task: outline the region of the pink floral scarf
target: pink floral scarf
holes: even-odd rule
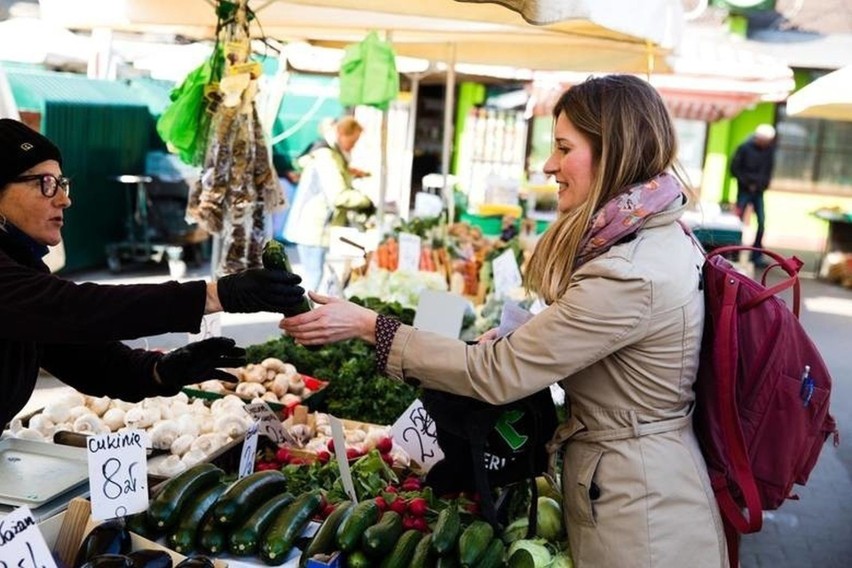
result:
[[[593,217],[580,246],[580,250],[575,261],[575,268],[604,253],[617,242],[642,228],[649,217],[664,210],[676,199],[682,196],[682,187],[675,177],[667,173],[663,173],[646,182],[634,185],[604,204]]]

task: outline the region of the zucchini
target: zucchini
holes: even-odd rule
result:
[[[219,468],[209,463],[205,463],[194,466],[164,483],[167,483],[149,503],[148,514],[149,522],[156,530],[169,530],[177,524],[180,510],[186,501],[203,490],[218,483],[224,472]]]
[[[459,536],[460,528],[460,516],[456,502],[453,502],[439,513],[432,535],[432,549],[440,556],[444,555],[455,547]]]
[[[332,512],[324,521],[301,556],[299,564],[300,568],[305,568],[307,564],[308,559],[317,554],[327,554],[336,550],[336,544],[335,540],[338,528],[341,524],[353,511],[355,506],[352,501],[346,500],[337,504]]]
[[[259,508],[235,530],[229,535],[229,551],[238,556],[246,556],[254,554],[257,550],[260,537],[282,511],[294,501],[294,496],[288,492],[274,497]]]
[[[227,550],[227,538],[225,529],[217,524],[211,509],[205,517],[200,525],[196,534],[196,543],[199,549],[206,554],[216,556]]]
[[[347,554],[346,564],[347,568],[372,568],[372,562],[360,549]]]
[[[214,509],[214,517],[219,526],[230,527],[251,515],[254,510],[274,495],[286,491],[286,476],[279,470],[267,470],[253,473],[233,483],[222,495],[217,502]]]
[[[416,547],[423,538],[423,533],[414,529],[409,529],[403,533],[390,553],[381,563],[381,568],[407,568],[414,555]]]
[[[454,554],[449,554],[445,556],[439,556],[436,561],[435,566],[437,568],[459,568],[460,566],[457,556]]]
[[[436,564],[435,554],[431,547],[432,535],[427,533],[420,541],[417,545],[410,563],[410,568],[431,568]]]
[[[213,506],[218,498],[224,492],[226,485],[218,484],[210,488],[202,491],[196,498],[188,500],[180,512],[176,528],[168,535],[167,540],[172,550],[185,555],[194,550],[198,527],[205,515]]]
[[[322,498],[319,492],[309,492],[299,496],[276,517],[261,539],[260,547],[260,555],[262,560],[269,565],[279,565],[285,561],[296,540],[300,535],[322,502]]]
[[[363,551],[369,556],[381,558],[390,553],[403,531],[402,518],[400,514],[391,510],[386,510],[377,524],[369,526],[364,532],[361,541]]]
[[[149,522],[147,510],[139,513],[133,514],[125,517],[125,525],[128,530],[150,540],[156,541],[158,538],[160,533]]]
[[[488,545],[482,555],[478,560],[477,568],[499,568],[505,565],[504,554],[505,556],[505,547],[500,538],[494,538]]]
[[[471,567],[478,566],[477,561],[484,553],[494,536],[494,531],[492,526],[488,522],[480,520],[476,520],[463,530],[459,539],[459,558],[460,562],[463,567]]]
[[[270,239],[263,246],[261,259],[263,267],[268,270],[283,270],[288,272],[292,272],[284,247],[281,243],[274,239]]]
[[[363,534],[366,529],[378,521],[380,517],[380,509],[374,500],[370,499],[358,503],[354,508],[352,512],[341,524],[338,528],[336,536],[336,541],[339,549],[345,552],[353,551],[360,543]]]

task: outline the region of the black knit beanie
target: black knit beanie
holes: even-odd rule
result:
[[[49,160],[55,160],[61,165],[62,161],[59,149],[48,139],[21,122],[11,119],[0,119],[0,188],[4,187],[13,179],[40,163]]]

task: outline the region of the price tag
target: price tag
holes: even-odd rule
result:
[[[421,253],[421,238],[413,234],[402,232],[398,235],[399,245],[399,262],[397,270],[402,271],[408,271],[415,272],[419,270],[420,257]]]
[[[245,405],[244,408],[248,413],[258,424],[258,433],[268,437],[274,444],[280,444],[285,442],[299,446],[298,441],[293,438],[284,428],[280,419],[265,402],[258,402]]]
[[[341,479],[344,490],[351,500],[357,503],[357,497],[345,448],[345,437],[343,424],[340,420],[333,416],[329,415],[329,421],[332,433],[332,438],[334,442],[335,456],[339,467]]]
[[[492,261],[495,294],[499,297],[508,293],[509,291],[522,285],[523,281],[513,249],[509,248]]]
[[[254,470],[255,460],[258,438],[258,422],[255,421],[248,427],[243,444],[238,477],[241,478],[251,474]]]
[[[23,505],[0,519],[0,568],[56,568],[56,564],[29,508]]]
[[[402,414],[393,425],[391,431],[394,442],[407,452],[409,456],[426,470],[444,457],[443,453],[438,444],[435,423],[431,416],[427,413],[420,400],[416,399]]]
[[[147,433],[142,430],[128,430],[126,431],[87,437],[87,448],[91,507],[94,520],[105,520],[140,512],[146,510],[148,505],[147,466],[146,447],[148,446]]]

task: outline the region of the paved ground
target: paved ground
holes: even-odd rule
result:
[[[741,548],[742,567],[747,568],[786,568],[791,567],[844,568],[852,565],[852,291],[811,279],[803,279],[804,306],[802,320],[826,360],[834,379],[831,409],[840,426],[842,446],[835,448],[828,442],[807,486],[799,489],[800,501],[787,501],[780,510],[766,513],[762,533],[744,536]],[[278,316],[271,314],[240,315],[225,314],[221,316],[222,334],[235,338],[240,345],[259,343],[277,335]],[[115,276],[106,271],[77,275],[72,279],[102,282],[154,282],[168,279],[167,269],[161,269]],[[186,334],[168,334],[131,342],[135,345],[166,349],[186,344]],[[54,380],[45,376],[28,408],[38,408],[61,386]],[[205,277],[203,271],[196,269],[188,272],[188,278]]]

